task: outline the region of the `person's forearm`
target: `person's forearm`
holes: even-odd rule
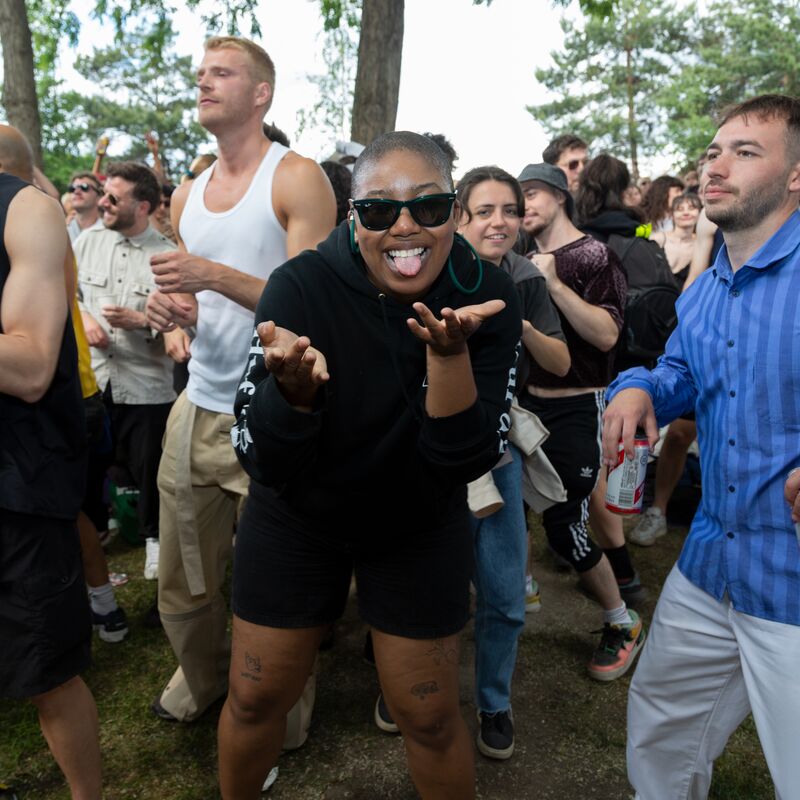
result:
[[[427,350],[427,361],[428,383],[425,402],[426,413],[434,418],[451,416],[465,410],[473,405],[477,398],[477,389],[475,384],[469,352],[465,345],[464,350],[456,355],[446,356],[437,355],[429,346]]]
[[[523,324],[522,340],[526,348],[542,369],[559,376],[565,376],[569,370],[571,362],[570,355],[566,344],[562,341],[546,335],[535,329],[531,324]]]
[[[211,272],[208,288],[221,294],[240,305],[254,311],[266,285],[266,280],[246,274],[235,269],[215,262]]]
[[[11,334],[0,334],[0,393],[10,395],[29,403],[37,402],[44,395],[53,379],[58,353],[35,353],[33,343],[25,337]]]
[[[608,311],[600,307],[591,305],[585,301],[560,280],[548,281],[548,288],[552,299],[570,323],[579,336],[603,352],[608,352],[615,346],[619,337],[619,329]]]

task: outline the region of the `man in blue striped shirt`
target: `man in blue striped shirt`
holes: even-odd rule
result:
[[[662,425],[689,411],[696,410],[703,477],[703,499],[678,562],[665,583],[646,646],[630,690],[628,713],[628,769],[639,800],[693,800],[707,797],[714,759],[722,752],[729,736],[751,710],[779,799],[800,798],[800,549],[789,504],[797,497],[798,473],[786,478],[800,460],[800,98],[764,94],[728,110],[709,149],[701,186],[708,216],[724,232],[725,244],[712,267],[678,301],[679,324],[655,370],[631,369],[609,386],[603,445],[606,463],[615,462],[619,438],[631,454],[635,427],[643,426],[652,446],[657,438],[657,424]]]

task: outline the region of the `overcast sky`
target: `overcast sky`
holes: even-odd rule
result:
[[[526,105],[547,101],[547,92],[535,81],[535,68],[550,64],[549,52],[562,46],[563,37],[558,23],[562,10],[553,8],[550,0],[494,0],[490,6],[474,6],[470,0],[406,0],[404,41],[397,129],[445,133],[460,156],[455,173],[460,174],[472,167],[495,163],[516,175],[527,163],[539,161],[549,138],[526,110]],[[296,152],[319,159],[333,152],[334,138],[310,130],[297,138],[297,111],[314,105],[317,88],[306,79],[307,74],[323,70],[319,56],[321,27],[317,0],[260,0],[258,15],[262,30],[261,43],[274,59],[277,73],[275,100],[267,118],[286,131]],[[76,0],[72,6],[83,22],[79,52],[90,53],[93,47],[110,43],[111,31],[90,20],[88,12],[95,0]],[[178,50],[200,60],[205,33],[197,15],[184,14],[177,16]],[[75,52],[62,51],[61,72],[71,82],[82,83],[70,67]],[[578,15],[576,2],[566,12]]]

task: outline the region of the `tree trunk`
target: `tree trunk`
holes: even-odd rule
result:
[[[398,102],[403,40],[404,0],[363,0],[357,69],[351,131],[351,139],[366,145],[379,135],[395,129]]]
[[[31,34],[24,0],[0,0],[0,40],[3,52],[4,80],[2,102],[5,108],[8,122],[24,134],[32,147],[36,166],[42,166],[41,142],[41,127],[34,74],[34,67]]]
[[[638,184],[639,178],[637,139],[638,136],[635,115],[634,97],[635,93],[634,86],[634,76],[633,72],[631,50],[630,46],[626,46],[626,73],[628,116],[628,124],[632,179],[634,183]]]

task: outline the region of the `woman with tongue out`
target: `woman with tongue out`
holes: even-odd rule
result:
[[[504,503],[502,509],[474,522],[475,585],[476,589],[475,642],[476,701],[480,722],[477,745],[480,752],[489,758],[508,759],[514,751],[514,731],[510,696],[518,639],[524,625],[527,593],[531,599],[527,607],[538,611],[538,587],[529,575],[526,588],[527,530],[522,498],[522,453],[510,443],[508,453],[490,473]],[[570,357],[557,312],[549,296],[544,277],[529,260],[512,252],[524,211],[524,199],[520,185],[514,177],[497,167],[488,166],[469,170],[459,182],[457,196],[461,210],[458,230],[485,261],[493,263],[512,277],[521,300],[524,350],[520,355],[516,384],[524,388],[528,359],[534,359],[546,370],[564,376],[570,368]]]
[[[397,727],[403,735],[411,776],[422,798],[474,798],[472,745],[458,706],[459,633],[468,619],[473,538],[464,485],[492,468],[505,449],[522,315],[512,281],[498,267],[484,262],[456,232],[458,212],[448,162],[433,141],[413,133],[397,132],[378,137],[355,163],[350,217],[313,251],[306,251],[272,273],[256,312],[257,328],[236,402],[237,421],[231,433],[238,456],[252,478],[248,501],[238,527],[233,582],[233,636],[229,694],[219,724],[220,772],[223,798],[257,798],[263,780],[280,753],[286,714],[301,694],[322,636],[344,610],[351,578],[355,572],[360,615],[371,627],[382,694],[375,711],[383,729]]]

